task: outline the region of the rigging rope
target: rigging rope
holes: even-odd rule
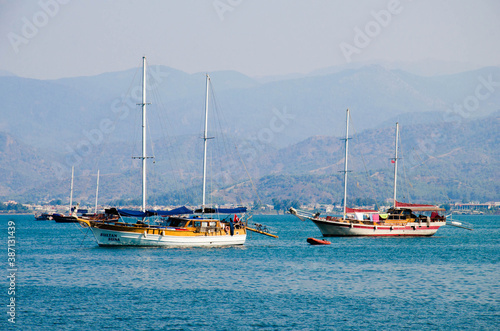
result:
[[[374,184],[370,175],[369,174],[366,164],[365,160],[364,155],[361,149],[359,149],[362,160],[364,167],[366,175],[367,176],[370,183],[369,187],[371,191],[372,196],[375,197],[376,197],[376,195],[374,191]],[[352,128],[354,132],[353,136],[357,134],[354,124],[352,120],[351,114],[349,111],[349,117]],[[374,198],[375,202],[376,209],[378,210],[380,207],[376,198]]]
[[[249,172],[242,158],[238,148],[233,139],[232,144],[228,138],[223,132],[228,130],[223,130],[223,128],[230,128],[226,120],[217,100],[213,83],[210,86],[211,93],[214,109],[214,113],[216,113],[216,125],[221,133],[221,139],[220,139],[222,146],[226,151],[233,150],[235,151],[241,165],[242,165],[246,175],[251,184],[251,186],[260,204],[262,204],[262,202],[255,185]],[[237,168],[237,163],[235,159],[231,158],[228,163],[227,161],[224,168],[221,164],[220,170],[225,170],[225,174],[228,175],[234,186],[242,180],[236,180],[235,176],[237,172],[236,170],[240,170],[242,168]],[[241,202],[241,196],[240,199]]]

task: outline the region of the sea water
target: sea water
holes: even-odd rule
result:
[[[500,330],[500,216],[455,216],[457,220],[468,222],[475,228],[473,232],[445,225],[433,237],[417,238],[329,238],[331,246],[311,246],[305,242],[308,237],[321,238],[321,234],[314,224],[286,216],[254,216],[255,221],[271,227],[281,237],[277,239],[250,232],[245,246],[218,248],[138,248],[130,247],[108,248],[97,246],[91,233],[76,224],[59,224],[52,221],[35,221],[33,216],[0,216],[3,272],[1,329],[38,330],[345,330]],[[8,220],[14,225],[15,271],[15,294],[9,293],[11,285],[8,249],[14,243],[9,240]],[[15,301],[15,324],[10,319],[8,304],[13,296]]]

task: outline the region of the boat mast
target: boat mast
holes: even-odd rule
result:
[[[344,175],[344,191],[343,212],[343,218],[345,221],[346,217],[346,208],[347,188],[347,175],[348,169],[347,171],[348,159],[348,142],[349,116],[349,109],[347,109],[346,114],[346,127],[345,148],[345,154]]]
[[[97,177],[97,182],[96,191],[95,208],[95,214],[97,214],[98,199],[99,183],[99,170],[98,168]]]
[[[144,212],[146,209],[146,157],[147,159],[146,152],[146,59],[147,58],[143,57],[143,67],[142,102],[142,211]]]
[[[70,195],[69,212],[70,217],[72,214],[72,208],[73,190],[73,186],[74,170],[74,166],[72,166],[71,180],[70,191]]]
[[[208,112],[209,92],[209,88],[210,78],[208,74],[206,74],[206,89],[205,112],[205,119],[204,138],[203,136],[204,143],[204,147],[203,170],[203,179],[202,200],[202,204],[201,209],[203,214],[204,213],[205,203],[206,203],[205,199],[206,191],[206,173],[207,151],[207,140],[209,139],[207,135],[208,123]]]
[[[396,202],[397,182],[397,172],[398,152],[398,143],[399,129],[399,125],[397,121],[396,125],[396,129],[395,146],[394,168],[394,186],[393,203],[393,207],[396,208]]]
[[[146,141],[146,105],[151,103],[146,103],[146,57],[143,57],[143,67],[142,90],[142,103],[138,103],[142,108],[142,157],[132,157],[134,158],[138,158],[142,160],[142,211],[145,212],[146,208],[146,200],[147,196],[146,191],[146,161],[149,157],[147,156]]]

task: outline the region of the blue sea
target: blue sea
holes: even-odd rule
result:
[[[275,230],[280,239],[249,233],[245,246],[220,248],[106,248],[97,246],[90,232],[76,224],[57,224],[52,221],[34,221],[33,216],[0,216],[2,246],[4,266],[1,294],[3,311],[0,329],[39,330],[374,330],[500,330],[500,216],[457,216],[453,217],[473,225],[474,232],[448,226],[441,228],[435,236],[426,238],[329,238],[330,246],[311,246],[305,242],[308,237],[322,237],[314,224],[286,216],[254,216],[254,220]],[[8,259],[8,221],[15,221],[15,295],[8,295],[10,285]],[[8,322],[10,297],[15,297],[15,324]]]

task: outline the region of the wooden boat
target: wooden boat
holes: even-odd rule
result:
[[[57,223],[78,223],[77,215],[78,211],[79,203],[74,207],[72,206],[73,198],[73,187],[74,171],[74,167],[72,167],[70,193],[69,214],[67,215],[56,213],[52,214],[52,219]]]
[[[143,131],[142,154],[140,158],[142,162],[142,207],[141,211],[118,209],[117,214],[121,220],[108,222],[93,219],[77,218],[81,225],[90,228],[99,246],[214,246],[243,245],[246,240],[246,229],[245,214],[247,210],[245,207],[240,207],[228,209],[218,208],[207,208],[205,203],[207,140],[209,139],[207,133],[209,89],[210,77],[206,74],[206,95],[205,118],[203,171],[203,198],[200,210],[193,210],[186,207],[181,207],[168,211],[146,210],[146,162],[148,158],[146,150],[146,59],[143,56],[143,62],[142,110]],[[134,217],[138,219],[136,223],[129,223],[124,221],[123,217]]]
[[[81,216],[81,218],[86,219],[99,221],[106,222],[115,222],[119,221],[119,216],[117,212],[110,212],[110,209],[106,209],[104,213],[86,213]],[[113,210],[117,210],[115,209],[113,208]]]
[[[78,223],[78,220],[76,216],[70,215],[66,215],[55,213],[52,216],[53,220],[57,223]]]
[[[396,200],[398,147],[399,126],[396,122],[396,150],[393,162],[395,166],[394,175],[394,202],[393,207],[386,212],[381,212],[374,210],[352,209],[346,207],[347,195],[347,175],[349,114],[349,110],[347,108],[345,148],[344,179],[344,196],[343,217],[320,217],[318,213],[314,214],[304,211],[291,208],[289,212],[302,220],[310,220],[317,226],[325,237],[342,236],[431,236],[435,234],[440,227],[446,225],[446,217],[440,214],[444,209],[431,205],[401,203]]]
[[[312,245],[329,245],[332,243],[328,241],[310,237],[311,238],[307,238],[307,242]]]
[[[212,246],[241,245],[245,243],[246,237],[245,224],[241,221],[234,221],[233,217],[227,217],[222,220],[205,215],[193,215],[189,217],[183,216],[193,211],[183,210],[181,214],[173,215],[179,212],[175,211],[155,211],[153,215],[151,211],[145,212],[145,216],[167,216],[167,218],[160,218],[156,224],[151,224],[140,220],[135,223],[128,223],[123,221],[115,222],[104,222],[79,218],[80,224],[85,227],[90,227],[98,244],[102,246]],[[126,210],[119,210],[121,217],[128,216]],[[134,214],[136,218],[138,214]]]

